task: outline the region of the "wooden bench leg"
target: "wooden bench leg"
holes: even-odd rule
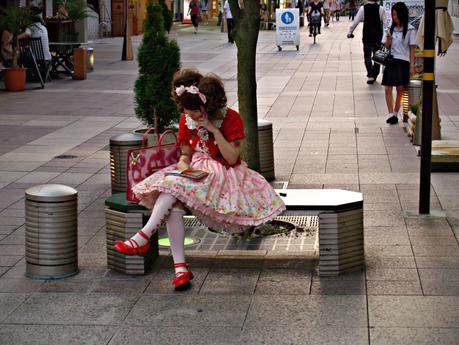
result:
[[[364,269],[364,246],[363,223],[363,209],[358,209],[336,213],[319,213],[319,241],[320,249],[319,272],[319,276],[336,276],[342,273]]]
[[[120,240],[124,241],[132,236],[144,226],[144,212],[126,213],[105,208],[106,222],[107,256],[107,264],[108,268],[126,274],[145,274],[149,272],[154,262],[159,255],[158,238],[158,231],[151,238],[151,244],[150,249],[144,257],[138,256],[127,256],[116,251],[112,248],[116,240]]]

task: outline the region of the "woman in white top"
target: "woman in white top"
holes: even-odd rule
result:
[[[396,124],[398,121],[398,113],[401,106],[402,96],[404,88],[409,82],[410,76],[416,73],[414,63],[414,53],[416,37],[416,33],[415,28],[408,23],[408,7],[402,2],[398,2],[391,8],[392,22],[391,27],[383,38],[382,42],[386,47],[391,49],[394,60],[385,67],[382,82],[385,87],[385,95],[389,116],[386,122],[390,124]],[[395,85],[397,92],[395,104],[392,91]]]

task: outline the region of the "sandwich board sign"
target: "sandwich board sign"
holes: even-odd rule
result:
[[[299,26],[299,9],[295,8],[286,8],[284,9],[276,9],[276,45],[278,46],[278,50],[281,51],[283,46],[292,45],[296,46],[296,49],[299,50],[300,37]]]

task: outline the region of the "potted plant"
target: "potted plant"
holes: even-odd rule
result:
[[[147,6],[147,15],[144,24],[145,30],[143,38],[138,51],[139,75],[135,83],[135,111],[137,118],[139,118],[143,124],[149,127],[155,127],[160,132],[178,123],[179,115],[177,108],[171,97],[171,87],[173,76],[180,68],[180,50],[176,41],[166,37],[162,11],[160,4],[150,3]]]
[[[77,36],[76,31],[75,24],[79,21],[83,20],[87,18],[94,17],[88,10],[87,4],[85,0],[58,0],[58,10],[54,17],[50,17],[46,18],[46,22],[49,32],[50,40],[56,42],[62,40],[64,33],[70,33],[70,36]],[[73,37],[71,41],[79,41],[74,37]]]
[[[11,6],[1,11],[0,27],[0,31],[7,30],[12,34],[12,63],[10,68],[6,68],[4,71],[5,86],[8,91],[23,91],[25,87],[26,77],[26,69],[19,66],[18,63],[18,56],[16,47],[18,47],[18,35],[25,31],[27,27],[33,24],[34,22],[26,7],[19,7]]]

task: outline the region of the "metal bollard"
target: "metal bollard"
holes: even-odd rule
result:
[[[260,169],[260,173],[264,176],[267,181],[275,179],[274,165],[273,144],[273,138],[272,123],[266,120],[258,119],[258,127],[259,149]]]
[[[141,146],[143,134],[126,133],[110,138],[110,159],[111,181],[111,186],[112,194],[126,192],[126,175],[127,153],[129,149],[138,148]]]
[[[92,48],[86,48],[86,68],[87,73],[92,72],[94,69],[94,49]]]
[[[408,85],[404,88],[402,100],[403,106],[403,116],[404,122],[407,122],[408,116],[408,111],[410,110],[410,106],[416,103],[419,103],[422,91],[422,81],[420,80],[410,80]]]
[[[78,236],[77,232],[78,212],[78,194],[76,190],[68,186],[55,184],[46,184],[32,187],[26,190],[25,209],[25,238],[26,276],[35,279],[59,279],[71,276],[78,273]]]

